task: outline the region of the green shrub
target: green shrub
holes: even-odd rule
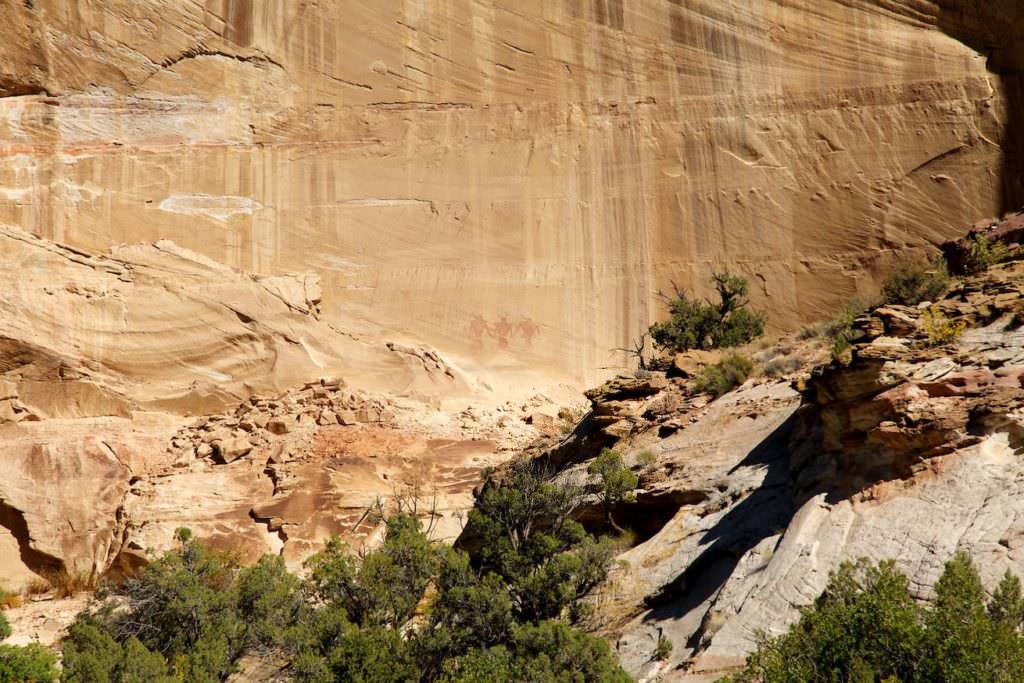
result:
[[[965,269],[968,274],[975,274],[985,271],[990,267],[1009,258],[1012,252],[1006,244],[999,240],[994,240],[982,234],[975,234],[970,241],[965,265]]]
[[[517,621],[536,621],[559,617],[605,577],[611,561],[612,548],[610,542],[594,540],[570,515],[582,501],[583,491],[576,486],[565,484],[557,485],[546,480],[531,461],[513,463],[502,482],[485,485],[468,517],[467,535],[479,539],[480,550],[473,556],[482,573],[494,572],[508,585]]]
[[[350,627],[333,644],[326,658],[332,681],[360,681],[368,683],[380,681],[415,681],[419,679],[420,671],[408,641],[403,638],[400,630],[374,625],[362,628]]]
[[[548,620],[535,625],[529,624],[517,628],[510,644],[482,650],[474,650],[460,657],[446,661],[440,680],[446,683],[517,683],[524,681],[551,683],[574,681],[592,683],[626,683],[631,680],[618,666],[607,644],[603,640],[573,628],[562,622]]]
[[[988,606],[989,617],[997,624],[1001,624],[1012,630],[1019,630],[1024,623],[1024,595],[1022,595],[1022,585],[1020,579],[1007,569]]]
[[[678,352],[693,349],[710,348],[714,346],[714,336],[718,329],[720,322],[716,308],[708,303],[689,299],[681,295],[669,303],[670,318],[666,321],[652,325],[649,331],[654,344],[660,348]]]
[[[696,380],[695,385],[697,392],[709,393],[718,398],[744,383],[749,377],[753,370],[753,363],[749,358],[733,352],[714,365],[706,366]]]
[[[832,341],[832,351],[833,357],[838,358],[849,348],[854,334],[854,321],[870,307],[858,299],[854,299],[843,306],[836,318],[831,321],[826,327],[826,332]]]
[[[265,557],[251,567],[241,569],[231,556],[210,550],[186,534],[178,534],[179,546],[150,563],[137,579],[116,590],[119,599],[104,601],[74,622],[63,645],[65,680],[74,683],[211,683],[225,679],[245,651],[268,654],[286,662],[293,679],[326,683],[333,681],[615,681],[628,681],[605,643],[571,626],[569,621],[585,612],[580,599],[605,577],[611,561],[611,542],[591,536],[570,516],[583,497],[579,488],[551,483],[532,463],[525,461],[511,466],[500,481],[489,481],[480,492],[468,526],[481,542],[472,554],[431,541],[417,518],[403,513],[387,519],[382,546],[354,554],[336,537],[308,562],[309,576],[305,581],[288,573],[281,557]],[[615,453],[600,460],[599,474],[611,500],[624,500],[631,486]]]
[[[438,549],[424,534],[417,519],[407,515],[398,515],[388,520],[385,540],[381,547],[356,558],[338,538],[331,539],[326,549],[310,560],[312,584],[321,600],[338,605],[355,624],[366,627],[373,626],[399,628],[411,618],[431,578],[436,572],[439,561]]]
[[[63,645],[63,674],[61,680],[65,683],[179,683],[182,678],[168,674],[168,662],[158,653],[150,651],[135,637],[129,637],[123,646],[119,643],[95,621],[88,615],[72,624]]]
[[[526,624],[518,628],[513,638],[512,649],[514,658],[513,681],[582,681],[600,683],[628,683],[632,679],[619,668],[606,642],[557,620],[548,620],[537,624]]]
[[[658,661],[664,661],[668,659],[673,650],[673,642],[663,634],[659,634],[657,645],[653,655],[653,658]]]
[[[113,680],[122,683],[180,683],[182,678],[167,673],[167,662],[160,654],[149,650],[136,637],[130,637],[122,648],[123,656],[116,670]]]
[[[26,646],[0,645],[0,683],[48,683],[58,681],[57,657],[50,649],[34,643]],[[0,612],[0,641],[10,636],[12,631],[9,623],[4,615]]]
[[[923,301],[934,301],[946,291],[949,283],[948,269],[944,259],[940,256],[928,261],[915,260],[898,263],[892,272],[885,278],[882,289],[882,298],[887,304],[916,305]]]
[[[284,640],[293,624],[303,619],[307,608],[301,580],[287,571],[283,558],[279,556],[264,555],[255,565],[240,570],[237,581],[237,607],[241,619],[246,625],[246,641],[248,645],[271,646]]]
[[[677,289],[674,298],[668,299],[670,318],[666,321],[652,325],[649,332],[656,346],[674,352],[698,349],[729,348],[745,344],[763,335],[766,315],[749,311],[747,302],[748,283],[744,278],[723,273],[715,273],[712,278],[720,301],[716,304],[705,300],[693,300]]]
[[[32,644],[25,647],[5,645],[0,645],[0,683],[47,683],[56,682],[59,676],[56,666],[56,656],[49,649],[37,644]]]
[[[599,476],[599,493],[605,513],[606,523],[621,534],[623,529],[614,521],[612,513],[615,506],[621,503],[631,503],[636,501],[634,491],[638,484],[638,478],[629,468],[624,466],[621,455],[617,452],[605,447],[590,464],[587,470],[589,474]]]
[[[481,576],[473,569],[468,554],[449,550],[445,555],[443,566],[438,579],[439,594],[433,606],[431,620],[435,633],[434,646],[439,645],[435,637],[443,634],[443,647],[460,652],[478,648],[488,648],[508,641],[515,623],[513,602],[507,585],[503,579],[491,571]]]
[[[95,681],[114,681],[116,671],[123,661],[124,653],[122,646],[103,628],[88,615],[79,618],[70,628],[62,649],[64,670],[62,680],[66,683],[91,683]],[[163,661],[164,673],[166,673],[166,662]]]
[[[832,574],[824,592],[802,615],[786,634],[775,638],[762,638],[756,651],[749,656],[745,670],[732,679],[738,683],[794,683],[808,681],[899,681],[906,683],[997,681],[1024,681],[1024,639],[1019,632],[1018,616],[1024,614],[1019,581],[1009,574],[1003,579],[986,608],[986,595],[976,570],[967,554],[959,553],[948,562],[936,586],[936,600],[931,606],[920,605],[909,593],[909,580],[889,561],[874,565],[866,560],[844,564]]]
[[[132,608],[127,612],[113,617],[114,627],[122,643],[134,635],[147,649],[163,654],[175,668],[189,670],[198,667],[220,676],[230,673],[234,659],[240,652],[245,639],[245,625],[237,610],[237,563],[231,556],[211,550],[195,540],[184,541],[180,551],[166,554],[146,567],[140,578],[128,582],[123,590]]]
[[[207,548],[197,541],[180,539],[183,544],[174,551],[165,554],[146,567],[139,578],[129,581],[117,591],[126,604],[126,609],[114,609],[115,603],[103,603],[97,612],[83,615],[72,627],[64,644],[65,680],[84,681],[104,680],[102,673],[112,681],[133,680],[117,672],[141,667],[148,670],[163,665],[163,674],[189,681],[217,680],[228,674],[247,641],[247,627],[237,604],[238,565],[233,557]]]

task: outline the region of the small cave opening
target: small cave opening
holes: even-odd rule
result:
[[[616,526],[634,534],[634,545],[639,545],[649,540],[659,532],[674,518],[681,508],[698,504],[708,500],[710,493],[702,490],[688,490],[684,491],[661,491],[653,492],[637,491],[634,502],[617,504],[611,507],[610,514]],[[609,523],[604,505],[594,504],[578,510],[575,516],[588,532],[597,535],[613,533],[615,528]]]

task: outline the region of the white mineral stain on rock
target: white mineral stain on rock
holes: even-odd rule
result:
[[[160,202],[159,206],[160,210],[182,214],[202,215],[224,223],[236,214],[251,215],[254,211],[263,208],[260,203],[248,197],[234,196],[216,196],[204,194],[180,194],[169,196]]]

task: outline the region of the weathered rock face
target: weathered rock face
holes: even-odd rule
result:
[[[510,387],[527,396],[566,379],[576,386],[606,372],[614,353],[659,313],[655,291],[672,280],[701,294],[711,268],[729,268],[755,283],[753,299],[781,329],[822,317],[841,301],[873,289],[872,276],[897,257],[960,234],[962,226],[1023,203],[1024,6],[1014,0],[656,0],[306,1],[0,0],[0,140],[0,585],[15,589],[47,570],[93,573],[130,568],[169,544],[178,525],[216,544],[281,553],[295,566],[331,533],[372,534],[362,523],[377,499],[424,485],[437,502],[438,536],[454,536],[478,474],[541,431],[558,432],[553,406],[497,407]],[[631,523],[642,536],[597,601],[594,625],[610,635],[633,673],[699,674],[738,662],[758,628],[783,629],[841,560],[866,554],[898,556],[923,596],[958,543],[976,554],[989,577],[1020,565],[1021,388],[1020,289],[1011,278],[973,285],[939,306],[974,325],[951,355],[917,348],[918,311],[893,307],[868,320],[853,365],[808,379],[815,390],[807,405],[787,382],[763,382],[712,403],[661,377],[623,378],[590,395],[596,407],[583,432],[547,455],[578,477],[587,453],[619,442],[643,477]],[[668,665],[649,661],[660,631],[677,643]],[[475,391],[489,396],[487,408],[452,408]],[[341,375],[348,385],[310,381]]]
[[[672,279],[702,291],[712,263],[745,273],[756,283],[755,304],[771,308],[773,324],[790,328],[870,286],[869,275],[898,249],[941,242],[984,214],[994,215],[1021,198],[1016,162],[1022,134],[1006,124],[1019,114],[1020,6],[1013,0],[679,0],[435,3],[417,1],[207,2],[8,0],[0,8],[6,39],[0,45],[0,218],[62,243],[101,250],[119,242],[169,240],[221,262],[264,275],[317,271],[327,292],[324,317],[348,330],[371,329],[426,342],[499,377],[529,367],[541,376],[591,381],[626,341],[660,313],[652,292]]]
[[[388,502],[411,481],[436,501],[435,535],[450,538],[459,529],[455,514],[469,506],[479,471],[537,432],[508,407],[490,404],[475,415],[439,410],[441,397],[465,407],[471,393],[467,380],[433,351],[344,333],[320,318],[320,291],[314,275],[260,277],[236,271],[167,241],[118,247],[106,255],[71,249],[0,224],[0,268],[7,279],[0,300],[0,587],[14,591],[53,573],[88,576],[133,569],[151,553],[171,546],[175,527],[190,526],[199,537],[254,558],[263,552],[282,552],[294,565],[316,550],[329,534],[353,531],[378,496]]]

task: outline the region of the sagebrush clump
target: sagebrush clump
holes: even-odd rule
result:
[[[669,304],[670,319],[651,326],[649,333],[656,346],[668,351],[679,352],[695,349],[731,348],[745,344],[763,335],[766,316],[748,309],[748,284],[745,278],[724,273],[716,273],[711,277],[719,299],[718,304],[705,300],[692,299],[677,288],[674,297],[664,297]]]
[[[928,261],[914,260],[900,262],[884,280],[881,295],[885,303],[908,305],[916,305],[923,301],[933,301],[944,294],[949,284],[948,268],[944,259],[940,256]]]
[[[644,450],[638,455],[637,459],[639,464],[646,468],[651,467],[657,463],[657,457],[651,450]]]
[[[695,387],[699,392],[712,394],[716,398],[721,396],[744,383],[749,377],[753,371],[753,362],[747,357],[737,353],[731,353],[718,363],[706,366],[695,380]]]
[[[673,642],[663,634],[660,634],[658,640],[656,648],[653,655],[653,658],[658,661],[662,661],[666,660],[670,657],[673,650]]]

